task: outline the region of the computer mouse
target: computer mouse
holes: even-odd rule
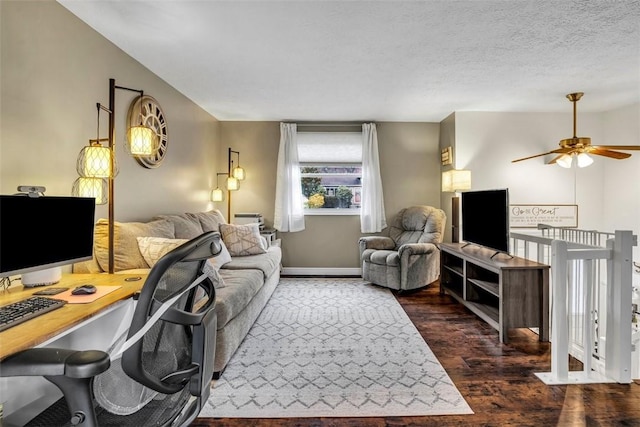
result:
[[[94,285],[86,284],[87,285],[82,285],[77,287],[72,291],[72,295],[85,295],[92,294],[96,292],[96,288]]]

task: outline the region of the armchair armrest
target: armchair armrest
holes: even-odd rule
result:
[[[365,249],[386,250],[391,250],[395,249],[395,243],[390,237],[384,236],[367,236],[359,238],[359,243],[360,255]]]
[[[429,254],[435,251],[438,251],[439,249],[436,244],[430,243],[408,243],[400,246],[398,250],[400,258],[404,256]]]
[[[94,350],[81,351],[55,348],[31,348],[7,357],[0,363],[0,376],[4,377],[15,376],[66,376],[72,378],[90,378],[107,370],[110,365],[110,357],[106,352]]]

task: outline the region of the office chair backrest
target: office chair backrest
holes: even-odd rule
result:
[[[221,251],[219,232],[208,232],[168,252],[152,268],[139,296],[127,338],[131,337],[144,328],[158,311],[164,312],[137,342],[123,352],[121,362],[122,370],[131,378],[148,389],[141,392],[139,387],[125,381],[123,387],[119,381],[109,381],[117,389],[109,391],[114,396],[112,407],[134,398],[139,398],[138,407],[144,406],[152,400],[157,401],[164,395],[162,403],[152,402],[157,405],[179,411],[192,396],[197,397],[188,411],[190,419],[195,418],[209,395],[214,361],[216,325],[214,284],[210,277],[202,272],[206,259],[216,255]],[[164,414],[160,417],[171,417],[176,414]],[[136,408],[136,405],[127,404],[127,408]]]

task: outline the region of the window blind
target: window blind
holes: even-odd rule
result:
[[[298,154],[299,162],[308,164],[312,163],[317,164],[358,164],[362,163],[362,134],[359,132],[298,132],[297,136]]]

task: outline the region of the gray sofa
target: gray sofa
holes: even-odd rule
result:
[[[231,261],[221,266],[218,272],[223,284],[216,289],[217,334],[214,367],[214,378],[218,378],[224,369],[273,293],[280,279],[281,251],[279,246],[267,244],[266,239],[260,238],[265,252],[259,254],[231,256]],[[116,273],[146,273],[150,269],[148,252],[143,255],[138,237],[151,237],[158,241],[180,242],[174,239],[190,239],[206,231],[220,231],[220,224],[226,224],[224,216],[217,210],[207,212],[189,213],[157,216],[148,222],[116,222],[114,226],[115,245],[114,252],[114,269]],[[74,264],[73,273],[102,273],[108,270],[108,222],[101,219],[95,224],[94,259],[85,262]]]

